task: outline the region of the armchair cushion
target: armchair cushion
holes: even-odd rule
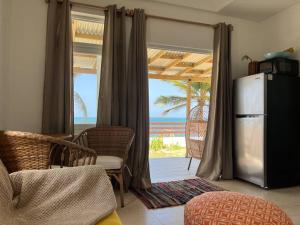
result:
[[[121,168],[123,164],[123,159],[119,157],[113,156],[98,156],[97,159],[96,163],[97,165],[101,165],[104,169],[109,170],[117,169],[121,169]]]

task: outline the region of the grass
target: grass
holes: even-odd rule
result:
[[[165,145],[163,142],[163,138],[161,137],[156,137],[151,140],[150,145],[149,157],[152,158],[157,158],[176,157],[185,157],[186,152],[186,148],[175,144],[169,145]]]
[[[177,149],[173,149],[169,148],[156,150],[150,149],[149,153],[149,157],[152,158],[158,158],[175,157],[185,157],[186,149],[184,147]]]

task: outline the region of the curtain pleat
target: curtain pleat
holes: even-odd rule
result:
[[[214,36],[213,65],[210,102],[208,125],[204,150],[202,159],[199,167],[197,173],[198,176],[213,180],[222,179],[232,179],[233,175],[232,154],[232,88],[231,65],[231,34],[232,26],[221,23],[215,29]]]
[[[97,120],[97,126],[104,125],[126,125],[126,112],[124,112],[126,100],[125,86],[126,76],[126,33],[125,20],[126,22],[125,8],[121,8],[119,13],[116,6],[113,6],[109,6],[105,14],[105,20],[103,44],[100,83]]]
[[[151,187],[149,168],[149,111],[148,88],[147,56],[146,37],[146,24],[144,11],[136,9],[132,18],[131,36],[129,42],[126,41],[126,17],[124,8],[117,10],[116,6],[109,6],[106,13],[105,22],[102,59],[102,64],[98,105],[97,126],[108,125],[116,125],[125,126],[133,129],[135,133],[135,138],[130,151],[127,164],[133,176],[126,174],[125,179],[125,183],[127,187],[131,186],[137,188],[147,188]],[[128,57],[128,62],[126,58],[126,48],[129,44]]]
[[[44,82],[43,110],[42,121],[42,133],[47,134],[73,134],[73,62],[72,35],[71,6],[69,1],[65,0],[61,3],[56,0],[50,0],[48,7],[47,32],[46,49],[45,75]]]
[[[132,186],[136,188],[150,188],[151,184],[149,168],[149,108],[148,85],[148,71],[146,37],[146,20],[144,10],[135,8],[132,20],[132,28],[129,46],[128,67],[128,78],[127,82],[128,100],[128,109],[127,114],[128,126],[134,129],[136,137],[135,136],[134,144],[129,154],[128,164],[132,171],[133,175],[132,182]]]

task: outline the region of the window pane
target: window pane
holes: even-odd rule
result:
[[[74,113],[75,133],[77,133],[81,130],[96,124],[99,88],[101,65],[102,42],[103,38],[104,22],[104,16],[95,15],[79,12],[72,12],[73,45],[74,54],[73,56],[74,60],[73,64],[74,78]]]
[[[75,124],[95,124],[96,120],[97,110],[97,101],[98,97],[97,88],[97,75],[95,74],[79,74],[74,77],[74,110]]]

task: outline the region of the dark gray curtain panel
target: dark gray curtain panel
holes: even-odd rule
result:
[[[131,169],[133,174],[132,181],[132,186],[136,188],[150,188],[151,184],[149,168],[149,108],[148,85],[148,71],[146,37],[146,20],[144,10],[139,9],[135,9],[132,21],[132,28],[129,46],[128,67],[127,92],[128,90],[128,109],[127,114],[128,126],[134,129],[136,137],[135,136],[134,144],[130,152],[128,164]]]
[[[116,6],[109,6],[106,13],[104,33],[100,87],[97,122],[97,126],[108,125],[119,125],[132,128],[135,132],[135,138],[130,151],[127,164],[133,176],[126,174],[125,179],[125,183],[127,187],[142,188],[147,188],[151,187],[149,168],[149,111],[148,88],[147,52],[146,41],[146,21],[144,11],[136,9],[133,14],[132,21],[131,35],[129,42],[126,39],[126,17],[124,8],[117,10]],[[129,44],[128,62],[126,58],[126,48]]]
[[[197,173],[198,176],[213,180],[222,179],[232,179],[233,175],[232,154],[232,88],[231,65],[231,36],[232,26],[221,23],[216,26],[214,34],[213,65],[210,102],[208,125],[204,150],[202,159],[199,167]]]
[[[72,42],[71,7],[69,0],[65,0],[62,2],[55,0],[50,0],[48,7],[47,33],[46,48],[45,76],[44,81],[43,111],[42,120],[42,133],[47,134],[73,134],[73,63]]]
[[[104,125],[126,125],[126,74],[126,26],[125,28],[126,15],[125,8],[121,8],[118,13],[117,7],[115,6],[109,6],[107,11],[105,13],[105,23],[103,43],[102,58],[100,84],[98,105],[97,126]]]

